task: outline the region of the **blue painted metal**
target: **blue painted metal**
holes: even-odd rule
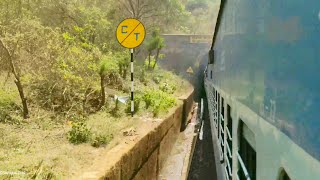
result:
[[[319,117],[320,107],[320,7],[319,0],[249,0],[227,0],[225,6],[215,44],[214,82],[218,86],[274,125],[310,154],[320,161],[320,121]]]

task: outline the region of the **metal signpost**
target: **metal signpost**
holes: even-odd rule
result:
[[[144,40],[146,34],[144,25],[138,20],[136,19],[131,18],[123,20],[119,25],[118,25],[116,33],[117,39],[120,44],[124,47],[130,49],[131,59],[131,114],[133,118],[134,110],[134,89],[133,72],[134,68],[133,67],[133,62],[134,62],[133,58],[134,48],[139,47],[137,46],[141,45]]]

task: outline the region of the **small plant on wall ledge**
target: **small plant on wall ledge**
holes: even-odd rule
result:
[[[108,134],[110,135],[98,135],[94,138],[92,143],[91,144],[92,146],[97,148],[108,144],[114,137],[113,134]]]

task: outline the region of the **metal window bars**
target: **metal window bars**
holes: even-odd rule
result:
[[[237,158],[240,164],[241,168],[242,169],[244,174],[246,178],[246,180],[251,180],[248,172],[242,159],[239,153],[237,151]],[[237,179],[239,180],[239,178],[237,174]]]
[[[232,142],[232,138],[229,131],[228,127],[226,126],[225,130],[227,134],[227,138],[225,142],[226,150],[226,152],[224,154],[226,161],[225,168],[226,166],[225,171],[227,171],[226,174],[226,179],[228,179],[232,178],[232,168],[230,164],[229,157],[232,160],[232,153],[230,147],[228,143],[228,139]],[[229,156],[228,155],[229,153]]]
[[[214,112],[214,117],[215,121],[214,119],[215,122],[215,126],[217,131],[216,131],[218,135],[218,118],[217,113],[218,113],[216,108],[214,111]]]
[[[218,137],[219,147],[220,161],[223,161],[223,159],[226,159],[224,167],[226,178],[228,180],[232,179],[232,169],[229,158],[233,159],[232,158],[232,152],[228,143],[227,139],[229,139],[232,143],[232,137],[228,127],[224,128],[222,125],[222,122],[225,122],[225,118],[220,113],[220,118],[219,120],[218,113],[218,103],[215,91],[209,91],[209,95],[210,107],[209,105],[211,117],[213,117],[214,126],[216,130],[216,137]],[[227,138],[224,142],[224,136],[223,138],[222,133],[226,133],[227,134]],[[226,145],[226,152],[223,152],[223,150]],[[239,179],[238,174],[235,178]],[[251,179],[246,179],[249,180]]]
[[[226,160],[227,164],[226,162],[226,168],[227,166],[229,176],[232,177],[232,166],[231,168],[230,163],[228,158],[226,158]],[[226,157],[226,153],[225,152],[225,157]]]
[[[232,136],[227,126],[226,127],[222,127],[222,122],[226,122],[222,115],[221,113],[220,116],[220,120],[219,118],[218,103],[215,91],[209,91],[209,95],[210,105],[209,107],[211,111],[211,117],[213,117],[213,120],[216,131],[216,137],[218,137],[219,145],[219,149],[220,159],[222,162],[224,157],[225,161],[224,168],[226,178],[228,180],[232,179],[232,166],[231,166],[229,158],[232,159],[233,155],[232,154],[232,149],[230,149],[230,145],[228,143],[228,138],[232,143]],[[237,159],[240,164],[240,168],[243,172],[245,176],[246,180],[251,180],[249,174],[241,157],[239,153],[237,151],[236,155]],[[226,139],[225,141],[223,136],[222,138],[222,132],[227,134]],[[240,180],[238,173],[234,175],[236,175],[236,180]],[[226,145],[226,152],[223,152],[223,150]]]
[[[227,133],[228,137],[230,140],[231,141],[232,141],[232,137],[228,128],[226,128]]]
[[[226,165],[224,169],[225,171],[226,179],[229,180],[230,180],[229,175],[227,170],[227,166]]]
[[[219,138],[220,154],[220,162],[222,163],[224,160],[224,147],[226,143],[224,140],[224,128],[222,124],[222,123],[224,120],[223,116],[222,115],[221,113],[220,115],[220,119],[219,124],[220,128],[219,129]]]
[[[226,143],[227,151],[229,154],[229,158],[232,158],[232,155],[231,150],[228,143]],[[226,155],[227,157],[227,154]]]
[[[219,134],[220,132],[220,141],[221,151],[222,157],[220,157],[220,160],[224,160],[225,158],[225,166],[224,170],[226,175],[226,179],[228,179],[229,180],[232,175],[232,168],[230,164],[229,159],[227,154],[229,154],[229,157],[232,158],[232,156],[230,148],[228,144],[227,138],[225,141],[224,138],[225,137],[224,135],[228,129],[227,127],[223,127],[222,123],[223,121],[225,126],[225,120],[222,114],[220,114],[220,121],[219,126],[220,124],[220,129]],[[225,152],[223,152],[225,147],[226,147],[227,151]]]

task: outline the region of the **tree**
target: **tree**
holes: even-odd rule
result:
[[[6,55],[5,55],[7,60],[10,65],[10,70],[12,74],[13,74],[15,79],[14,81],[16,85],[19,92],[19,93],[23,107],[23,115],[24,119],[27,119],[29,116],[29,112],[27,103],[27,99],[26,99],[23,87],[21,81],[20,75],[17,71],[13,56],[14,52],[10,53],[8,49],[3,43],[1,39],[0,40],[0,45],[3,50],[4,50]]]
[[[187,33],[194,34],[205,34],[212,33],[214,28],[219,6],[219,1],[205,0],[190,0],[186,2],[186,10],[190,13],[189,17],[185,19],[185,22],[189,32]]]
[[[23,116],[26,120],[29,116],[29,112],[26,94],[25,87],[28,83],[28,78],[32,76],[32,74],[36,74],[40,71],[45,70],[42,68],[51,63],[49,61],[45,63],[44,59],[48,58],[48,55],[46,47],[47,39],[52,35],[50,29],[47,29],[40,24],[36,20],[22,19],[18,19],[11,21],[6,27],[2,27],[2,31],[0,35],[0,50],[3,58],[0,59],[3,61],[1,64],[6,64],[6,70],[10,72],[14,77],[14,81],[18,90],[22,104],[23,108]]]
[[[181,0],[160,0],[162,1],[156,0],[120,0],[118,4],[118,9],[122,11],[124,10],[126,11],[122,14],[123,18],[125,17],[130,17],[135,18],[141,20],[148,29],[160,26],[166,32],[175,29],[179,29],[182,23],[181,19],[185,19],[189,14],[185,9],[184,5]]]
[[[64,113],[64,115],[86,111],[88,104],[95,110],[105,104],[106,94],[105,86],[107,86],[120,90],[123,86],[123,82],[127,77],[129,65],[128,53],[119,52],[123,50],[114,37],[115,29],[122,18],[133,17],[141,20],[146,26],[148,32],[157,27],[161,27],[161,32],[168,32],[172,30],[178,30],[183,23],[184,19],[189,15],[184,6],[185,0],[122,0],[118,1],[110,0],[39,0],[35,1],[25,0],[1,0],[0,5],[0,49],[1,61],[0,71],[12,75],[20,96],[24,119],[29,117],[29,109],[28,105],[32,104],[32,107],[40,107],[55,112]],[[149,60],[148,69],[155,68],[157,61],[162,58],[160,53],[165,44],[158,31],[146,40]],[[154,65],[150,63],[153,52],[155,58]]]
[[[118,52],[114,54],[114,58],[116,59],[119,71],[119,73],[124,80],[127,78],[128,66],[129,68],[130,63],[130,59],[129,59],[130,57],[128,52]]]
[[[153,51],[156,50],[155,61],[152,68],[154,69],[156,67],[158,60],[160,57],[160,53],[161,49],[165,47],[164,37],[163,39],[160,35],[160,30],[161,29],[157,28],[152,31],[152,34],[147,41],[146,46],[148,53],[148,68],[152,67],[151,66],[151,56]]]
[[[154,69],[156,67],[158,60],[160,57],[160,53],[161,49],[165,47],[166,46],[164,42],[164,38],[162,38],[162,37],[158,35],[158,36],[155,37],[156,47],[156,51],[155,62],[153,68]]]
[[[162,13],[156,8],[160,6],[155,6],[155,4],[157,4],[161,6],[163,3],[156,0],[120,0],[120,5],[124,7],[126,11],[128,16],[138,19],[143,20],[143,19],[152,18],[160,15]]]
[[[108,54],[110,55],[105,56],[101,61],[99,73],[100,77],[100,94],[101,92],[100,98],[100,102],[99,109],[100,109],[104,106],[106,97],[105,84],[106,84],[105,81],[108,80],[116,78],[117,77],[114,77],[118,70],[117,67],[117,65],[112,54]]]
[[[146,48],[148,52],[148,69],[152,68],[151,67],[151,57],[152,53],[157,47],[157,45],[155,39],[154,40],[153,36],[147,40],[146,44]]]

